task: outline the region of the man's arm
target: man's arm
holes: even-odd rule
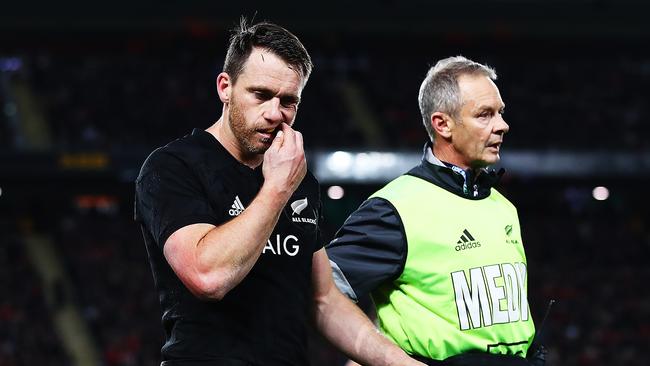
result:
[[[219,227],[209,224],[192,224],[175,231],[166,241],[163,251],[165,258],[179,278],[195,296],[205,299],[220,300],[247,275],[259,257],[268,238],[271,234],[285,205],[306,174],[306,165],[301,134],[293,130],[287,125],[282,124],[282,133],[278,133],[271,146],[264,155],[263,170],[265,181],[259,193],[242,214]]]
[[[333,281],[329,260],[324,249],[320,249],[313,256],[312,280],[314,287],[314,303],[315,323],[320,332],[335,346],[351,358],[364,365],[424,365],[410,358],[407,354],[380,333],[363,312],[337,289]]]
[[[355,302],[383,284],[391,282],[398,278],[404,269],[407,253],[407,247],[406,238],[401,220],[394,207],[386,200],[379,198],[370,198],[362,203],[359,208],[352,213],[335,235],[334,240],[325,247],[331,264],[336,286],[343,293]]]

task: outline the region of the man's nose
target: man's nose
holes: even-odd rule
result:
[[[497,121],[494,128],[495,133],[499,134],[500,135],[507,133],[509,130],[509,126],[506,122],[501,114],[497,114]]]
[[[268,120],[275,123],[279,123],[283,122],[284,117],[281,110],[280,98],[274,97],[267,101],[265,107],[263,117]]]

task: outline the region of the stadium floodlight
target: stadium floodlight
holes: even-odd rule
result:
[[[327,194],[329,198],[333,200],[337,200],[343,198],[345,193],[343,187],[336,185],[332,186],[330,186],[327,191]]]
[[[593,198],[599,201],[603,201],[608,199],[610,194],[609,189],[603,186],[598,186],[593,189],[592,194]]]
[[[417,165],[420,159],[420,153],[382,152],[369,151],[367,152],[358,152],[336,151],[334,152],[320,152],[315,154],[314,162],[315,174],[322,183],[379,183],[386,182],[402,174],[410,167]]]
[[[645,174],[650,171],[650,151],[640,153],[620,151],[549,151],[509,150],[503,153],[502,161],[493,168],[504,167],[509,174],[531,177],[535,176],[558,177],[583,177],[604,174],[622,176]],[[310,155],[310,167],[321,183],[328,184],[383,184],[393,179],[419,164],[422,156],[420,151],[386,151],[382,152],[372,151],[340,151],[316,151]],[[602,166],[608,167],[604,173]]]

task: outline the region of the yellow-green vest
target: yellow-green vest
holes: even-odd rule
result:
[[[388,200],[395,208],[403,224],[407,242],[407,255],[404,270],[399,278],[374,290],[371,296],[376,306],[380,329],[391,339],[408,353],[438,360],[469,352],[482,352],[525,356],[535,332],[527,300],[527,267],[516,208],[494,188],[486,199],[474,200],[462,198],[420,178],[404,175],[391,182],[372,196]]]

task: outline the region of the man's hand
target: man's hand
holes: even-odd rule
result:
[[[288,124],[282,122],[280,131],[278,131],[271,145],[264,155],[263,167],[262,167],[265,180],[264,185],[274,189],[275,192],[280,193],[285,200],[289,199],[291,195],[299,185],[307,173],[306,162],[303,145],[303,139],[301,133],[292,129]]]
[[[372,366],[426,366],[426,365],[410,357],[396,345],[378,331],[374,325],[361,310],[336,288],[333,279],[329,261],[325,249],[321,249],[312,256],[312,275],[315,323],[317,328],[325,337],[332,344],[348,356],[363,365]]]

